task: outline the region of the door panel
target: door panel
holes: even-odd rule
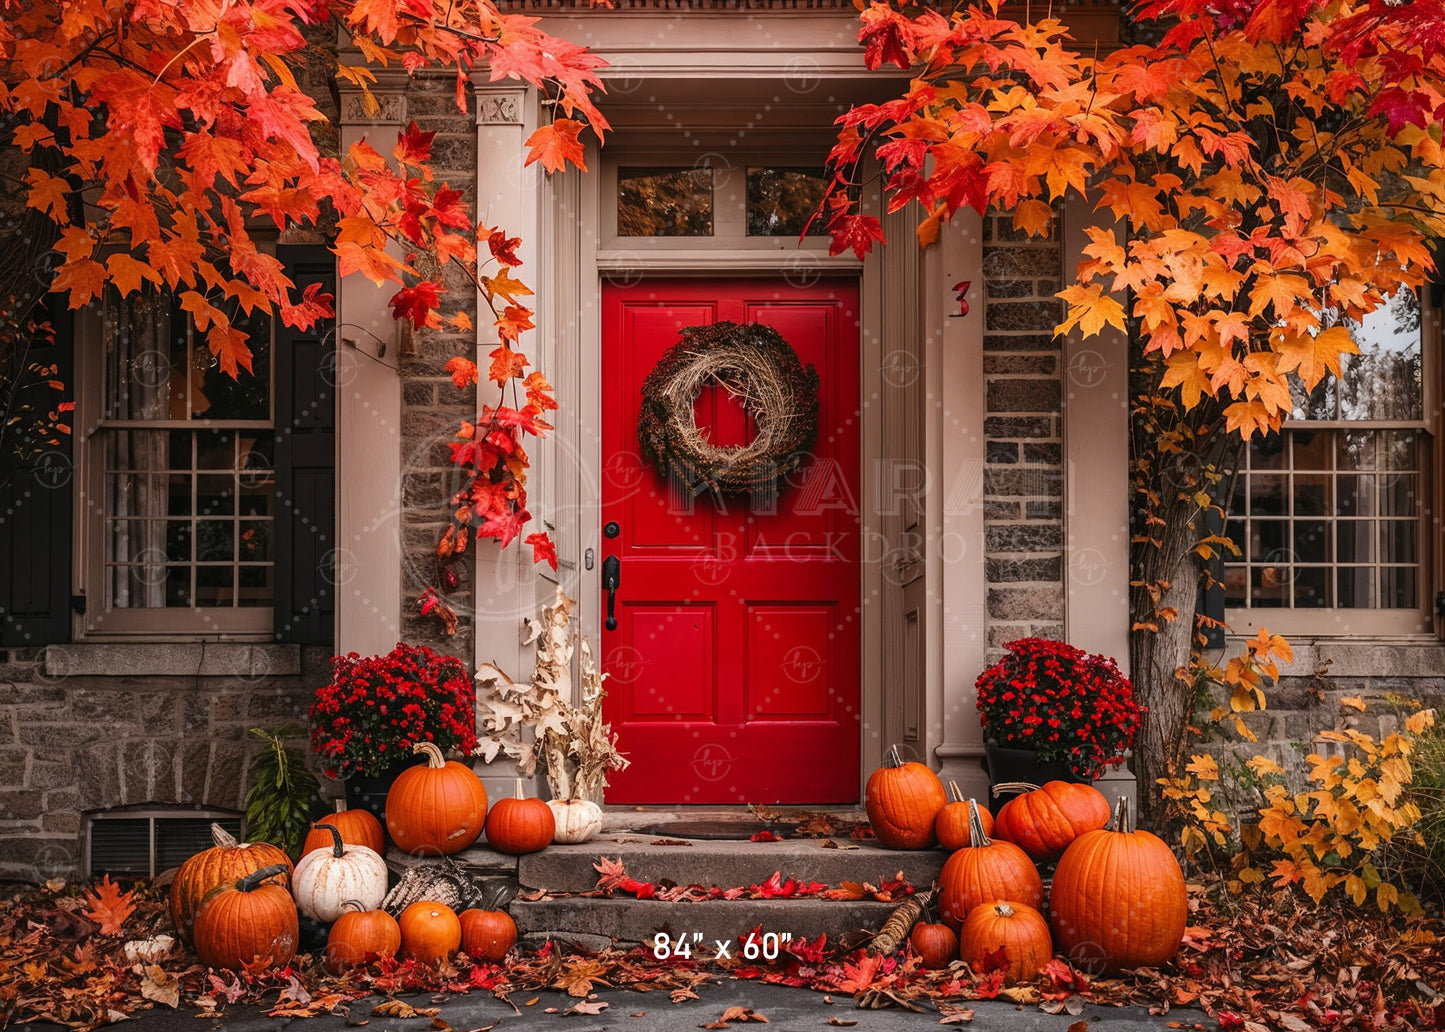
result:
[[[633,765],[612,777],[609,803],[856,803],[859,792],[860,660],[859,640],[859,393],[857,287],[853,281],[824,281],[804,289],[778,281],[646,281],[636,286],[603,288],[603,522],[616,521],[620,535],[603,539],[603,555],[621,560],[615,630],[603,630],[602,657],[609,678],[605,711]],[[640,459],[636,434],[641,383],[684,327],[721,321],[757,322],[774,327],[820,376],[820,427],[813,454],[776,498],[694,497]],[[696,423],[718,444],[743,444],[756,429],[748,415],[723,389],[703,390],[695,406]]]

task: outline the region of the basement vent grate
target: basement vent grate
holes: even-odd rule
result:
[[[187,858],[211,845],[210,824],[217,823],[239,839],[242,835],[242,816],[232,811],[200,811],[189,808],[150,808],[106,811],[89,814],[85,825],[86,869],[93,878],[108,873],[113,877],[152,878],[164,871],[178,866]]]

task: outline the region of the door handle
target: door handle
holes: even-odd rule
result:
[[[615,555],[609,555],[604,560],[602,566],[602,585],[607,591],[607,614],[605,626],[609,630],[615,630],[617,626],[614,609],[617,589],[620,584],[620,559]]]

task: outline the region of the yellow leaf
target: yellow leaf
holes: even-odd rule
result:
[[[1216,760],[1213,756],[1206,754],[1196,754],[1191,756],[1190,762],[1186,765],[1186,770],[1201,780],[1219,781],[1219,773]]]
[[[1419,734],[1434,724],[1434,710],[1423,710],[1410,714],[1405,721],[1406,730],[1412,734]]]
[[[1270,758],[1261,755],[1257,755],[1247,762],[1247,766],[1258,776],[1282,776],[1285,772],[1280,765]]]
[[[1022,230],[1030,236],[1038,236],[1044,234],[1052,224],[1053,210],[1047,203],[1034,199],[1022,200],[1015,209],[1013,217],[1013,228]]]
[[[1066,301],[1068,309],[1065,321],[1056,327],[1056,334],[1066,333],[1077,325],[1086,337],[1099,333],[1105,325],[1112,325],[1123,332],[1125,328],[1125,318],[1123,306],[1114,298],[1104,293],[1104,289],[1099,283],[1086,286],[1073,285],[1055,295]]]
[[[1207,393],[1212,393],[1210,379],[1205,373],[1200,365],[1198,353],[1187,349],[1179,349],[1170,354],[1166,361],[1166,370],[1160,384],[1166,388],[1176,386],[1180,388],[1180,397],[1185,409],[1191,409],[1198,405],[1203,395]]]
[[[112,281],[123,297],[138,289],[143,281],[160,285],[161,277],[156,270],[124,253],[110,255],[106,262],[107,270]]]
[[[1285,336],[1276,347],[1281,357],[1276,370],[1281,373],[1295,370],[1307,389],[1313,389],[1328,371],[1336,376],[1341,375],[1340,356],[1345,353],[1356,354],[1358,349],[1345,325],[1337,325],[1314,335],[1302,334]]]

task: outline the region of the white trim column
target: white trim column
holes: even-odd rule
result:
[[[930,344],[930,367],[939,369],[933,426],[937,442],[929,451],[937,455],[941,489],[931,492],[930,505],[937,505],[940,519],[929,523],[942,529],[932,550],[934,563],[938,563],[943,594],[941,644],[942,691],[936,716],[942,728],[942,742],[936,749],[944,781],[955,778],[964,794],[986,799],[987,779],[978,761],[983,754],[982,731],[976,707],[974,681],[984,667],[987,650],[987,585],[985,555],[984,482],[986,397],[983,370],[984,306],[982,221],[976,213],[965,209],[943,228],[939,243],[927,257],[926,318]],[[963,315],[954,286],[965,281],[971,284],[964,298],[971,309]]]
[[[336,303],[338,334],[336,366],[337,490],[337,624],[335,638],[337,654],[354,651],[364,655],[388,652],[401,639],[401,460],[400,437],[401,384],[397,364],[401,332],[387,305],[394,288],[376,286],[360,275],[338,279]],[[377,151],[388,154],[406,117],[406,95],[400,91],[374,93],[379,109],[369,113],[361,93],[348,92],[341,95],[340,146],[343,154],[355,143],[371,135]]]

